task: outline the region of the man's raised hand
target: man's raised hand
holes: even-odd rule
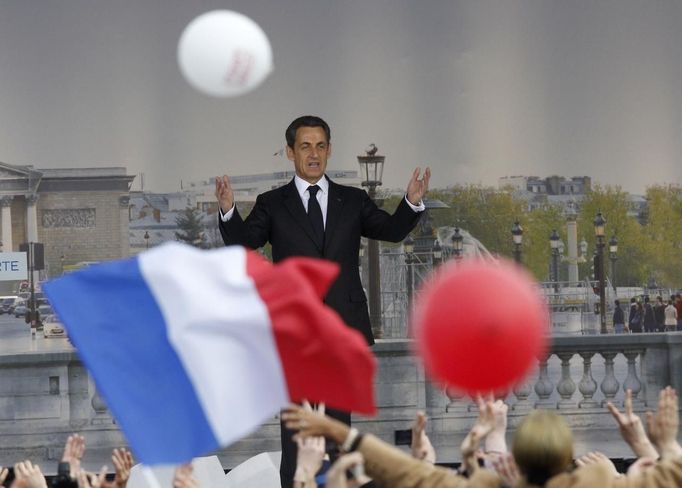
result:
[[[429,181],[431,174],[429,166],[426,168],[422,177],[420,179],[420,169],[418,166],[414,171],[407,187],[407,198],[410,203],[414,205],[419,205],[422,200],[425,196],[428,190]]]
[[[219,203],[219,205],[223,213],[227,212],[233,207],[234,201],[234,197],[233,193],[228,176],[226,175],[216,177],[215,195]]]

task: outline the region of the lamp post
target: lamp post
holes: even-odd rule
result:
[[[551,261],[551,278],[554,284],[554,289],[555,293],[559,293],[558,276],[558,260],[559,254],[560,238],[555,228],[550,235]]]
[[[440,244],[438,240],[436,240],[433,247],[432,251],[433,261],[433,269],[435,270],[442,262],[442,249]]]
[[[145,241],[146,245],[146,249],[150,248],[149,247],[149,242],[150,236],[148,232],[149,231],[145,231],[145,233],[143,237]]]
[[[600,314],[600,334],[607,334],[606,323],[606,309],[605,288],[604,265],[605,230],[606,221],[600,212],[598,212],[593,223],[595,232],[598,261],[598,265],[597,276],[599,284]]]
[[[611,274],[612,286],[616,292],[616,266],[618,246],[618,241],[614,233],[609,242],[609,255],[611,263]]]
[[[411,307],[413,294],[414,280],[413,282],[414,274],[413,276],[414,250],[414,240],[409,236],[404,240],[403,245],[405,254],[406,272],[406,276],[407,298],[408,309],[412,308]]]
[[[378,241],[370,239],[368,243],[369,292],[369,308],[370,320],[374,337],[381,338],[383,334],[381,323],[380,267],[379,266],[379,245]],[[381,206],[382,201],[376,198],[376,188],[382,184],[382,176],[385,157],[377,154],[378,148],[372,143],[365,156],[357,156],[357,157],[364,179],[361,186],[366,186],[369,197],[379,206]]]
[[[517,220],[512,227],[511,231],[512,237],[513,247],[513,251],[514,259],[516,263],[521,264],[521,254],[523,235],[523,229],[520,225],[519,221]]]
[[[463,244],[463,237],[460,232],[460,230],[457,226],[452,237],[453,245],[453,249],[455,257],[458,260],[462,258]]]

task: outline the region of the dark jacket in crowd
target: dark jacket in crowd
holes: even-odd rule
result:
[[[644,303],[644,327],[645,331],[649,332],[653,332],[656,327],[656,321],[653,308],[650,303]]]

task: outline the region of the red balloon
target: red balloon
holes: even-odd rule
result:
[[[413,316],[417,350],[423,361],[428,375],[437,382],[471,393],[502,390],[518,384],[547,350],[549,330],[549,317],[546,305],[533,279],[516,264],[505,261],[462,260],[449,262],[436,272],[423,288]]]

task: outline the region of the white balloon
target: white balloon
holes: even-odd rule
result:
[[[184,77],[195,89],[212,96],[223,97],[238,96],[256,88],[272,72],[272,50],[266,34],[254,21],[242,14],[227,10],[216,10],[202,14],[190,22],[184,30],[179,40],[177,52],[179,66]]]

